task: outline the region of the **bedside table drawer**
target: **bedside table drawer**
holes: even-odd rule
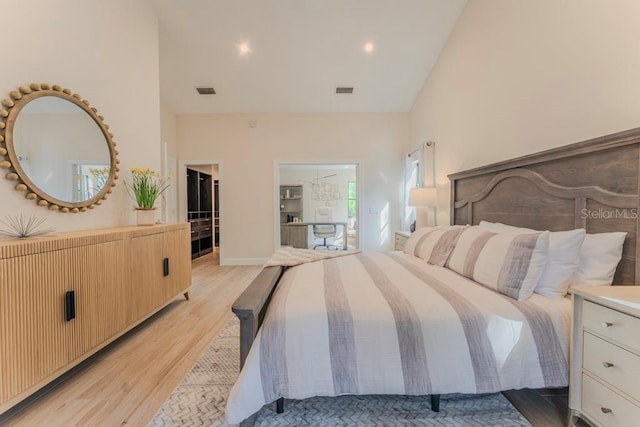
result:
[[[640,408],[590,377],[583,374],[582,379],[583,392],[582,397],[582,406],[585,413],[602,425],[609,427],[619,426],[620,427],[626,427],[636,425],[640,417]]]
[[[636,399],[640,400],[640,389],[638,386],[638,379],[640,379],[640,358],[636,355],[599,338],[591,334],[584,332],[584,350],[583,369],[600,378],[612,386],[626,393]]]
[[[395,233],[394,248],[395,251],[402,251],[404,248],[406,242],[410,235],[409,233],[396,231]]]
[[[583,305],[584,319],[584,327],[608,339],[611,339],[640,352],[640,323],[640,319],[628,315],[588,301],[584,301]]]

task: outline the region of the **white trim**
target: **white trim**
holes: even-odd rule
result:
[[[428,141],[424,143],[423,142],[424,150],[423,185],[425,187],[436,187],[436,176],[435,169],[436,163],[435,148],[436,144],[435,141]]]
[[[280,215],[278,211],[280,204],[280,190],[279,186],[280,182],[280,175],[279,171],[281,162],[277,160],[274,160],[273,179],[274,192],[273,193],[273,202],[274,226],[274,252],[281,248],[280,247],[281,238],[280,231]]]
[[[364,218],[364,195],[365,193],[364,188],[365,186],[363,177],[365,165],[364,161],[359,161],[357,164],[357,191],[358,203],[356,221],[357,226],[356,239],[356,249],[362,249],[365,235],[364,231],[364,226],[363,222]]]
[[[167,142],[162,142],[161,174],[162,179],[168,179],[169,175],[168,170],[168,146]],[[166,202],[166,190],[161,199],[161,219],[163,223],[167,223],[168,213],[168,206]]]
[[[220,265],[226,265],[227,261],[224,256],[225,240],[224,225],[224,212],[223,189],[224,184],[223,175],[223,160],[203,160],[179,160],[178,171],[177,170],[178,190],[177,198],[178,204],[178,222],[187,222],[187,165],[218,165],[218,182],[219,226],[220,234],[219,239],[219,249]],[[213,243],[215,246],[215,235]]]
[[[357,226],[356,239],[356,249],[361,248],[364,240],[362,219],[363,220],[364,193],[363,189],[364,185],[363,175],[364,161],[360,159],[332,159],[328,160],[308,159],[274,159],[273,182],[274,234],[274,250],[280,249],[280,218],[277,212],[280,204],[279,193],[280,176],[279,172],[280,166],[292,164],[301,165],[355,165],[356,169],[357,191],[358,203],[356,221]],[[344,237],[346,240],[346,231]]]

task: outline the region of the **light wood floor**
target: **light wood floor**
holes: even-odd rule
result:
[[[213,340],[231,316],[230,306],[260,270],[260,267],[220,267],[215,253],[193,261],[193,281],[190,301],[178,298],[166,308],[119,340],[55,382],[52,386],[0,417],[0,425],[33,427],[38,426],[146,426],[162,404]],[[522,414],[535,426],[564,426],[567,420],[566,394],[565,390],[537,391],[533,390],[511,391],[505,394]]]
[[[231,316],[230,306],[260,270],[259,267],[220,267],[215,252],[193,261],[193,278],[190,301],[178,298],[156,315],[64,377],[45,392],[0,417],[0,425],[17,426],[93,426],[145,426],[170,394],[213,340]]]

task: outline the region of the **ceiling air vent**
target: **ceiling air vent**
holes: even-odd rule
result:
[[[352,87],[336,87],[336,94],[352,94],[354,88]]]
[[[213,87],[197,87],[196,89],[199,94],[202,95],[215,95],[216,93]]]

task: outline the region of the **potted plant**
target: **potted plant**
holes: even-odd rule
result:
[[[169,187],[168,183],[169,179],[161,179],[159,173],[149,168],[131,168],[132,182],[130,183],[125,182],[125,186],[129,195],[136,201],[137,225],[153,225],[155,222],[155,204],[158,197]]]

